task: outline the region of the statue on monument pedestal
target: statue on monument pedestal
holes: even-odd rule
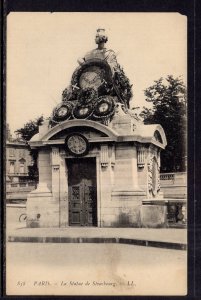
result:
[[[52,115],[52,126],[62,121],[69,119],[89,119],[98,121],[104,124],[108,125],[115,113],[115,105],[120,102],[125,112],[127,112],[132,94],[131,85],[123,70],[118,63],[116,58],[115,51],[105,48],[105,43],[109,40],[104,29],[99,28],[96,34],[95,41],[98,46],[97,48],[87,53],[84,57],[78,61],[79,65],[72,75],[71,85],[62,92],[62,103],[55,108]]]

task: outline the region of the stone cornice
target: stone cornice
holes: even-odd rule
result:
[[[166,139],[165,134],[162,127],[158,124],[152,125],[139,125],[132,133],[128,134],[120,132],[118,134],[118,127],[116,131],[110,127],[109,127],[97,122],[89,120],[67,120],[56,126],[47,130],[42,136],[39,134],[35,135],[29,142],[29,144],[32,148],[37,147],[52,145],[60,145],[64,144],[64,138],[58,139],[53,139],[54,136],[63,130],[71,128],[75,131],[77,127],[84,127],[90,129],[90,128],[95,129],[100,132],[104,133],[105,137],[99,137],[87,138],[90,143],[109,142],[113,142],[117,143],[122,142],[137,142],[145,144],[147,143],[152,144],[160,148],[164,149],[167,143]],[[160,134],[162,143],[155,138],[154,134],[156,131]]]

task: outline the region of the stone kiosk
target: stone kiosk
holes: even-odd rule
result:
[[[32,149],[37,149],[38,153],[39,183],[37,189],[28,194],[27,205],[27,227],[57,227],[80,226],[115,227],[137,227],[146,226],[146,209],[157,220],[155,226],[164,226],[166,215],[165,206],[157,205],[153,211],[151,206],[143,207],[143,199],[161,199],[159,174],[160,166],[160,151],[166,147],[166,138],[161,125],[144,125],[129,108],[129,103],[132,96],[131,86],[123,70],[117,62],[115,54],[112,50],[108,50],[104,47],[107,40],[104,29],[98,29],[96,37],[98,48],[86,54],[73,74],[70,86],[63,91],[62,100],[53,111],[52,116],[39,127],[39,133],[34,136],[29,143]]]

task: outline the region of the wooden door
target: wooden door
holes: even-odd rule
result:
[[[96,184],[96,168],[95,159],[91,158],[84,158],[80,159],[69,159],[67,163],[68,167],[68,175],[69,197],[69,226],[97,226],[97,207]]]

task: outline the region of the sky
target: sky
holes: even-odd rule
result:
[[[133,98],[131,102],[131,107],[142,107],[147,105],[143,91],[161,77],[165,77],[170,74],[176,77],[181,76],[186,84],[187,68],[187,17],[177,13],[76,13],[12,12],[7,17],[7,118],[12,134],[17,129],[22,127],[25,123],[42,115],[49,117],[53,109],[61,100],[62,91],[70,84],[72,73],[78,65],[77,60],[96,47],[94,40],[97,28],[105,28],[108,36],[106,47],[116,52],[118,62],[123,68],[133,87]]]

